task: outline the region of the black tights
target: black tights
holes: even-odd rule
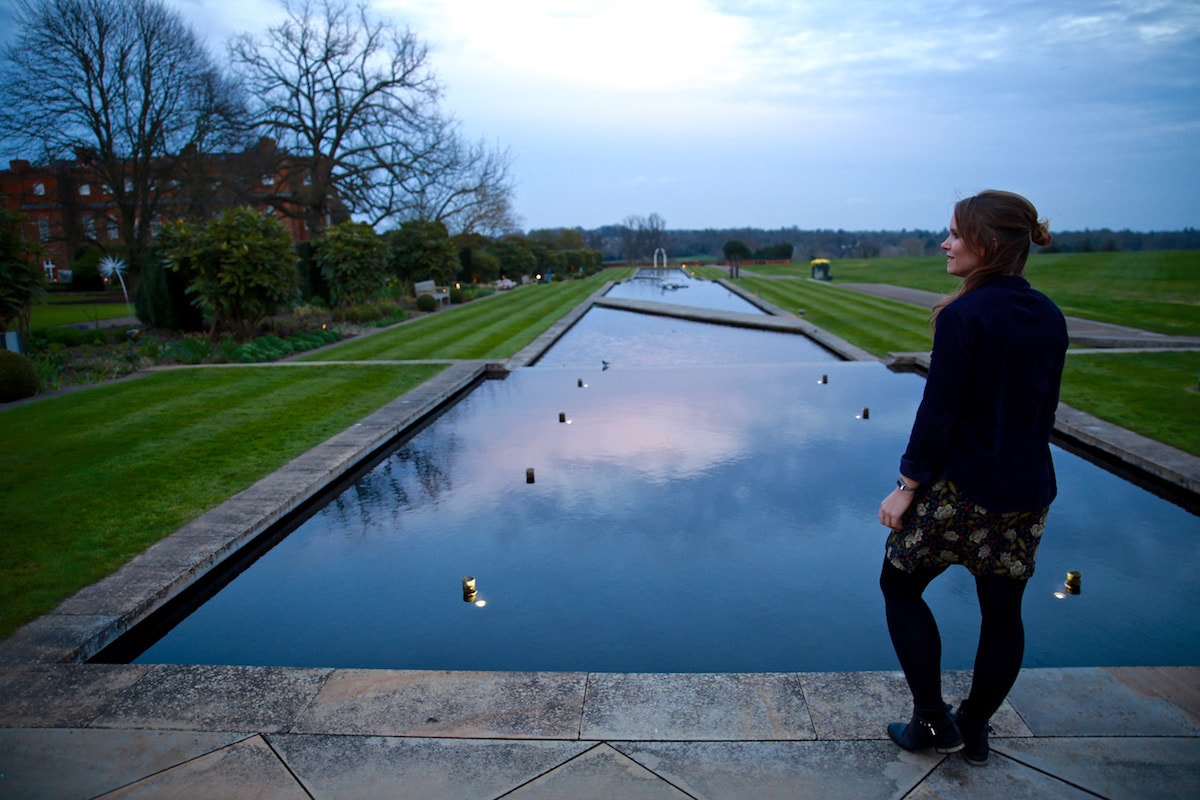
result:
[[[919,713],[940,714],[945,707],[941,689],[941,640],[936,621],[922,594],[931,581],[946,570],[944,566],[905,573],[885,561],[880,579],[890,636]],[[990,718],[1001,705],[1017,678],[1023,658],[1024,636],[1021,608],[1026,581],[1002,576],[975,576],[976,586],[981,613],[981,626],[970,693],[964,704],[973,718],[984,720]]]

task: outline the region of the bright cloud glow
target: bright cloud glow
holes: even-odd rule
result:
[[[408,26],[430,45],[430,62],[446,86],[446,108],[461,120],[467,135],[512,148],[518,185],[515,205],[527,228],[611,224],[631,214],[660,213],[671,227],[779,226],[865,228],[940,227],[954,197],[992,186],[1024,192],[1060,227],[1179,228],[1200,222],[1200,4],[1192,0],[913,0],[901,4],[890,0],[591,0],[368,0],[372,9]],[[258,33],[281,16],[273,0],[167,0],[216,45],[235,30]]]

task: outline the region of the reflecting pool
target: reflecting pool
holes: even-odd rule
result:
[[[641,270],[638,277],[616,284],[604,295],[610,298],[651,301],[716,310],[763,314],[762,310],[720,283],[692,278],[684,270],[672,269],[654,272]]]
[[[750,342],[697,359],[694,332],[649,328],[628,334],[638,341],[611,341],[614,357],[605,368],[596,348],[572,342],[594,322],[677,326],[674,320],[593,308],[540,365],[482,385],[310,518],[136,660],[142,662],[474,670],[573,670],[630,672],[896,670],[877,583],[886,532],[876,521],[877,506],[891,486],[924,383],[918,375],[892,374],[880,364],[835,362],[795,337],[792,363],[757,364],[759,345]],[[1199,518],[1057,448],[1060,489],[1025,603],[1029,666],[1200,664]],[[945,668],[970,667],[979,619],[970,574],[955,567],[927,593],[946,635]],[[1067,570],[1082,571],[1082,594],[1065,596],[1062,584]],[[475,577],[477,594],[464,595],[462,577]]]

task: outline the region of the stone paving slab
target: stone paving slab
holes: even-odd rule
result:
[[[941,757],[908,753],[887,742],[846,741],[842,742],[667,742],[613,743],[614,747],[693,797],[708,800],[802,800],[806,798],[901,798],[907,796],[937,765]]]
[[[595,673],[590,676],[580,732],[583,739],[662,740],[803,740],[816,738],[799,677],[793,674],[629,674]]]
[[[0,730],[0,798],[44,798],[48,799],[94,797],[138,782],[145,778],[226,747],[246,737],[239,733],[86,730],[46,729],[42,730]]]
[[[102,773],[122,797],[291,797],[299,787],[312,798],[359,796],[469,797],[692,797],[696,798],[853,797],[1021,798],[1190,796],[1200,790],[1200,738],[1195,734],[1200,668],[1033,669],[1023,672],[998,723],[988,767],[970,767],[958,757],[900,751],[884,736],[886,722],[906,715],[908,696],[899,672],[687,675],[585,673],[486,673],[121,665],[28,665],[0,670],[0,797],[63,796],[64,781]],[[945,675],[948,698],[965,690],[968,673]],[[623,731],[663,735],[663,739],[591,739]],[[128,772],[114,772],[113,758],[131,761]]]
[[[315,798],[388,798],[392,800],[428,800],[432,798],[496,798],[566,763],[594,745],[569,741],[523,741],[365,736],[273,734],[267,738],[291,770]]]
[[[832,740],[887,739],[886,726],[887,721],[908,721],[912,712],[910,696],[903,674],[898,671],[886,672],[820,673],[805,673],[801,679],[818,738]],[[1007,701],[996,713],[991,722],[998,735],[1019,736],[1033,735],[1019,715]],[[962,671],[943,672],[943,693],[946,701],[955,706],[970,692],[970,673]]]
[[[994,743],[995,751],[1010,759],[1047,774],[1053,775],[1105,798],[1127,798],[1131,800],[1178,799],[1200,789],[1200,741],[1193,738],[1071,738],[999,740]]]
[[[232,798],[254,798],[258,800],[312,800],[310,796],[260,736],[253,736],[146,778],[106,795],[104,800],[228,800]]]
[[[1065,800],[1094,800],[1097,796],[1051,773],[1047,773],[999,755],[992,755],[986,767],[973,767],[958,757],[948,757],[907,796],[906,800]]]
[[[658,775],[642,766],[607,744],[600,744],[506,796],[510,800],[560,800],[567,798],[606,800],[618,798],[625,800],[687,800],[688,796]]]
[[[150,667],[134,665],[50,665],[34,664],[0,670],[0,727],[87,727],[106,708],[144,676]]]
[[[289,730],[297,717],[315,698],[329,676],[331,670],[264,667],[221,667],[178,665],[159,665],[152,667],[133,685],[113,702],[91,723],[93,727],[266,732]]]
[[[293,732],[465,738],[505,738],[578,739],[588,674],[582,673],[467,672],[384,670],[336,670],[296,722]]]
[[[1035,736],[1200,736],[1200,716],[1194,703],[1200,692],[1200,673],[1194,668],[1143,668],[1137,671],[1144,677],[1135,683],[1132,670],[1113,671],[1102,668],[1063,670],[1025,670],[1009,695],[1009,702],[1020,710],[1022,717]],[[1176,695],[1176,700],[1167,699],[1149,687],[1165,683]]]

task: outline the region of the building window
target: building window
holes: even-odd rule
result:
[[[39,237],[41,241],[46,242],[50,240],[50,223],[48,217],[39,217],[37,221]]]
[[[303,177],[303,186],[312,186],[312,177],[311,173],[305,173]]]
[[[45,184],[41,182],[37,182],[33,184],[32,188],[34,196],[44,196],[46,192],[45,188]]]
[[[84,183],[79,186],[79,196],[89,196],[91,193],[91,189],[90,184]]]
[[[263,186],[273,186],[275,183],[275,179],[273,175],[268,174],[264,174],[261,178],[261,182]]]
[[[115,240],[119,238],[119,230],[117,222],[114,218],[110,217],[107,220],[107,236],[109,240]]]
[[[96,235],[96,229],[95,218],[91,216],[87,216],[83,218],[84,235],[91,239],[95,239]]]
[[[133,181],[127,178],[124,182],[124,190],[127,192],[133,192]]]

